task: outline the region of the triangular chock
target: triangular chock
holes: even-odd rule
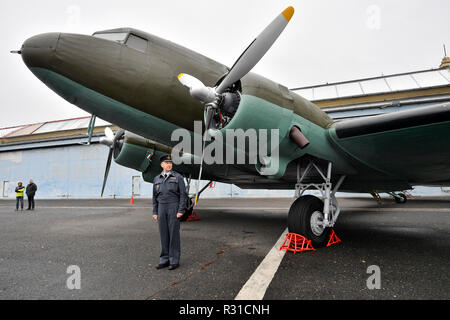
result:
[[[298,252],[309,251],[315,251],[315,250],[311,244],[311,240],[309,240],[303,236],[299,234],[293,233],[288,233],[281,247],[280,246],[280,250],[290,251],[294,252],[294,254]]]
[[[331,229],[330,237],[328,242],[327,247],[328,247],[334,244],[342,242],[341,241],[337,236],[334,231],[334,229]]]
[[[200,220],[200,219],[196,213],[195,212],[194,210],[188,217],[186,220],[187,221],[196,221]]]

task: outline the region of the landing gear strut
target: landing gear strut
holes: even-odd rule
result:
[[[189,178],[186,178],[187,182],[186,185],[186,189],[187,201],[185,213],[183,215],[180,219],[180,221],[186,221],[192,213],[194,208],[194,203],[193,199],[195,198],[195,195],[191,196],[189,194],[190,186],[191,182],[191,178],[189,175]],[[214,181],[210,180],[198,193],[199,198],[200,194]]]
[[[340,208],[335,196],[336,193],[346,176],[342,175],[333,188],[331,181],[332,164],[329,162],[327,168],[327,172],[324,174],[319,166],[312,161],[310,161],[302,175],[300,175],[301,169],[300,163],[297,164],[297,170],[296,199],[290,208],[288,218],[288,226],[289,232],[297,233],[309,239],[314,247],[318,247],[325,246],[329,238],[330,228],[333,227],[340,213]],[[323,180],[323,183],[313,184],[315,183],[304,183],[305,178],[309,172],[315,169]],[[310,195],[303,195],[304,191],[315,188],[321,192],[321,198]]]

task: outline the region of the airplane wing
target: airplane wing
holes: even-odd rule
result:
[[[426,107],[340,122],[336,123],[330,131],[330,136],[336,146],[342,150],[353,159],[379,172],[383,172],[400,180],[406,181],[411,185],[445,185],[450,183],[450,104],[446,103]]]

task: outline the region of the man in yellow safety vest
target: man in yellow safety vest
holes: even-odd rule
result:
[[[22,184],[22,182],[18,182],[18,186],[15,188],[16,196],[16,211],[18,211],[19,207],[19,201],[21,205],[21,210],[23,211],[24,202],[23,200],[24,196],[24,192],[25,188]]]

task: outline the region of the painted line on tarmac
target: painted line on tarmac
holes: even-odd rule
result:
[[[283,232],[280,237],[261,263],[243,287],[235,298],[235,300],[262,300],[266,291],[279,267],[280,264],[285,254],[285,251],[280,249],[286,236],[288,229],[286,228]]]

